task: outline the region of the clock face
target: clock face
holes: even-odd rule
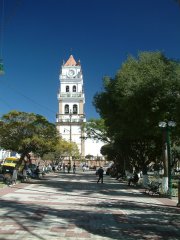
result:
[[[68,71],[68,76],[70,77],[74,77],[76,75],[75,70],[71,69]]]

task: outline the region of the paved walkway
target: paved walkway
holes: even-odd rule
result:
[[[119,239],[126,240],[137,239],[160,240],[164,239],[169,240],[175,240],[180,239],[180,209],[176,207],[177,202],[169,199],[154,197],[150,197],[143,193],[142,191],[118,182],[106,175],[103,184],[97,184],[94,172],[84,172],[86,173],[68,174],[59,173],[47,175],[43,180],[37,180],[30,183],[20,183],[12,187],[7,187],[0,190],[0,240],[12,240],[16,239],[27,240],[71,240],[98,240]]]

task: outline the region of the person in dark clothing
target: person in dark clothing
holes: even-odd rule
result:
[[[73,167],[73,173],[77,172],[76,171],[76,166],[74,162]]]
[[[103,182],[103,177],[104,171],[102,167],[100,167],[97,172],[97,173],[99,176],[97,183],[99,183],[100,179],[102,184]]]
[[[55,174],[55,166],[53,164],[52,169],[52,170]]]
[[[133,177],[129,178],[128,183],[129,187],[131,183],[136,184],[137,184],[137,183],[139,179],[139,177],[137,173],[135,171]]]
[[[68,165],[67,168],[69,174],[71,169],[71,164],[72,163],[68,162]]]
[[[36,178],[39,178],[40,176],[40,171],[39,166],[37,166],[34,172]]]

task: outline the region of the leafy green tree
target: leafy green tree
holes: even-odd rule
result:
[[[102,146],[101,149],[101,153],[104,157],[105,155],[109,161],[112,160],[114,160],[115,161],[118,155],[118,151],[114,148],[114,144],[106,144]]]
[[[116,75],[114,79],[106,77],[104,79],[104,90],[94,96],[94,105],[106,125],[107,135],[114,140],[113,144],[116,146],[117,152],[124,153],[129,161],[136,165],[146,173],[146,167],[149,162],[160,156],[162,140],[162,133],[157,124],[161,121],[165,121],[174,120],[179,126],[180,118],[177,113],[180,113],[180,64],[176,61],[167,58],[160,52],[140,52],[137,58],[130,56],[128,58]],[[177,127],[176,131],[172,131],[172,139],[176,138],[177,144],[179,141],[179,127]],[[127,145],[123,147],[123,141]]]
[[[180,0],[175,0],[179,5],[180,5]]]
[[[3,115],[1,119],[0,130],[0,145],[3,149],[14,151],[20,154],[22,161],[25,157],[29,158],[31,152],[39,156],[44,156],[42,155],[53,150],[56,145],[59,138],[56,128],[55,124],[49,123],[43,116],[36,114],[16,111],[12,111],[7,114]]]
[[[65,158],[72,157],[72,159],[79,159],[80,157],[79,150],[77,144],[73,142],[69,143],[71,142],[66,141],[63,139],[59,139],[59,140],[54,148],[54,151],[43,155],[42,159],[45,160],[49,160],[55,163],[57,163],[62,162]]]
[[[103,142],[110,142],[110,139],[108,138],[106,126],[103,119],[96,119],[92,118],[91,120],[90,118],[88,122],[84,123],[83,128],[85,133],[85,137],[86,139],[88,138],[96,140],[99,140]]]
[[[172,168],[176,168],[177,165],[178,167],[178,161],[180,164],[180,146],[175,146],[177,145],[173,146],[171,149],[172,157]]]

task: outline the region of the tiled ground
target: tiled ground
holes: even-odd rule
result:
[[[44,180],[38,180],[34,181],[29,184],[20,183],[12,187],[8,187],[0,190],[0,240],[14,239],[29,240],[31,239],[36,240],[71,240],[86,240],[90,239],[97,240],[119,239],[126,240],[134,239],[159,240],[165,239],[170,240],[180,239],[180,209],[176,207],[177,201],[162,198],[146,196],[142,191],[118,182],[105,175],[105,184],[96,184],[96,177],[94,172],[80,172],[77,174],[55,174],[47,175]]]

